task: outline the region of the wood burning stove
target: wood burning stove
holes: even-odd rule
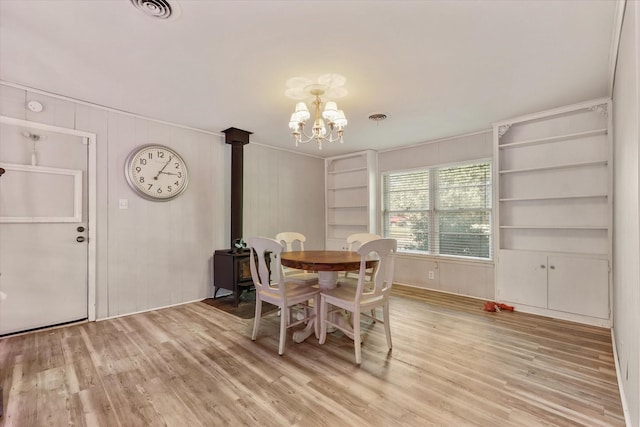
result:
[[[231,290],[233,294],[233,300],[234,306],[238,305],[240,296],[244,290],[250,290],[253,284],[250,268],[250,264],[249,251],[236,252],[229,250],[216,250],[214,253],[214,299],[219,289],[224,289]]]
[[[253,284],[250,269],[248,250],[221,249],[214,252],[213,273],[214,299],[219,289],[232,290],[234,306],[238,305],[240,296],[243,290],[251,289]],[[230,247],[234,249],[234,243],[243,238],[243,210],[242,206],[243,196],[243,146],[249,143],[250,132],[234,128],[225,129],[225,143],[230,144],[232,152],[231,161],[231,222]]]

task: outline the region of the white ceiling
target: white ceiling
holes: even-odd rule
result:
[[[500,1],[244,1],[177,0],[181,15],[174,20],[155,20],[136,10],[128,0],[0,0],[0,80],[166,121],[215,132],[234,127],[253,132],[252,141],[295,150],[287,123],[295,102],[284,95],[287,80],[299,76],[314,79],[327,72],[345,75],[347,95],[337,101],[349,119],[344,144],[326,144],[321,152],[312,143],[296,150],[313,155],[327,156],[368,149],[381,150],[490,128],[494,121],[609,95],[610,54],[616,2],[608,0]],[[388,119],[377,124],[367,118],[373,112],[387,113]]]

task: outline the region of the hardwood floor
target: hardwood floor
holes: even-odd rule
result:
[[[484,313],[482,301],[440,293],[396,287],[391,302],[391,325],[394,348],[388,354],[382,325],[366,325],[361,368],[354,363],[353,343],[339,333],[331,334],[321,347],[313,337],[301,344],[294,344],[289,331],[286,353],[278,357],[278,324],[276,316],[263,318],[257,342],[250,341],[252,321],[240,319],[201,302],[115,319],[22,335],[0,340],[0,383],[4,388],[4,426],[60,426],[64,425],[113,426],[215,426],[219,425],[302,426],[424,426],[542,426],[624,426],[624,421],[615,371],[609,330],[515,312]]]

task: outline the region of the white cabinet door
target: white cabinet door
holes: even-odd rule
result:
[[[555,310],[605,319],[609,318],[608,260],[555,255],[548,257],[548,308]]]
[[[547,307],[547,255],[533,252],[503,250],[499,252],[498,267],[499,300],[525,304],[530,306],[543,307]]]

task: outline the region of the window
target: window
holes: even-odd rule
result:
[[[491,174],[491,163],[486,161],[458,165],[432,168],[408,172],[393,172],[383,175],[383,233],[385,237],[398,239],[398,251],[491,259],[492,255],[491,226],[492,219]]]

